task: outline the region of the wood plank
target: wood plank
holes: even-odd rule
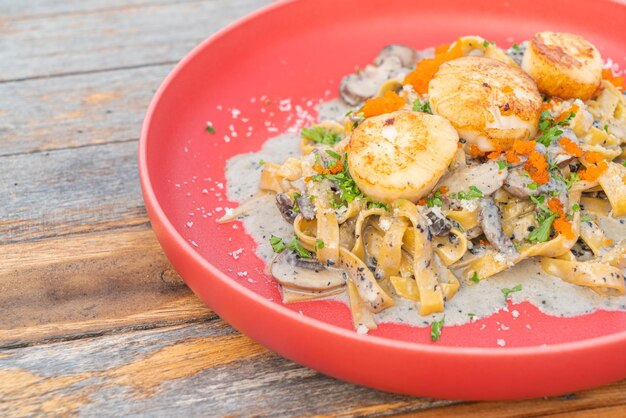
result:
[[[114,332],[151,328],[183,323],[203,321],[214,317],[213,313],[194,296],[167,260],[148,225],[138,227],[61,237],[53,239],[17,243],[0,246],[0,312],[0,347],[15,347],[57,340],[80,338]]]
[[[147,4],[141,7],[115,8],[102,10],[97,13],[87,13],[78,18],[71,14],[59,14],[40,19],[5,19],[2,23],[0,42],[2,57],[0,69],[0,81],[17,80],[36,77],[49,77],[62,74],[80,73],[163,63],[173,63],[181,59],[185,53],[216,30],[262,6],[268,4],[270,0],[207,0],[194,2],[165,4]]]
[[[136,151],[138,143],[132,142],[111,143],[101,146],[59,150],[42,153],[18,155],[10,158],[4,158],[0,168],[0,194],[6,198],[0,210],[0,244],[78,233],[91,232],[136,225],[146,224],[148,220],[141,195],[138,175]]]
[[[506,416],[512,418],[547,417],[623,417],[626,410],[626,380],[605,386],[564,396],[516,401],[488,402],[468,403],[449,406],[445,408],[428,410],[417,414],[405,415],[397,415],[402,417],[416,416],[422,418],[440,418],[452,416],[461,416],[465,418],[485,418]]]
[[[511,402],[493,402],[471,403],[410,397],[381,392],[338,381],[297,365],[266,350],[219,320],[181,326],[0,351],[2,366],[0,373],[0,414],[70,414],[95,415],[104,411],[116,411],[114,415],[157,414],[167,416],[179,414],[183,411],[186,416],[326,416],[350,417],[355,416],[386,416],[400,414],[407,416],[529,417],[576,413],[583,416],[610,416],[626,405],[626,381],[564,397]]]
[[[15,83],[0,83],[0,135],[3,139],[0,156],[10,156],[17,154],[104,143],[125,141],[138,138],[143,118],[152,96],[162,81],[171,69],[172,65],[159,66],[120,71],[114,71],[97,74],[87,74],[57,78],[53,83],[48,79],[38,79]]]
[[[176,327],[2,351],[4,355],[0,372],[0,414],[4,416],[34,414],[70,414],[97,415],[103,411],[115,411],[115,415],[154,414],[173,416],[184,410],[185,416],[252,416],[295,416],[340,414],[344,416],[375,415],[391,411],[402,412],[447,405],[453,402],[414,398],[380,392],[338,381],[297,365],[273,354],[235,331],[220,320],[207,323]]]
[[[46,0],[29,0],[28,7],[24,7],[24,3],[8,1],[0,2],[0,15],[3,19],[10,20],[36,19],[49,18],[58,15],[71,14],[75,16],[88,13],[99,13],[105,10],[120,8],[125,8],[144,7],[148,5],[160,4],[177,2],[181,3],[189,1],[199,1],[197,0],[66,0],[61,2]]]

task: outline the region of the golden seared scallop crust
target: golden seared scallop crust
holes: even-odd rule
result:
[[[602,63],[600,54],[594,45],[578,35],[567,33],[539,32],[531,39],[525,52],[522,62],[522,69],[533,77],[540,91],[551,96],[556,96],[564,99],[577,98],[584,100],[589,100],[600,85],[602,72]]]
[[[415,202],[429,193],[449,166],[457,149],[458,135],[451,123],[442,117],[419,112],[401,110],[367,119],[352,132],[348,147],[348,169],[359,188],[368,196],[376,201],[387,202],[402,198]]]
[[[515,140],[526,140],[535,136],[541,110],[542,98],[532,78],[519,68],[489,58],[469,56],[456,59],[442,64],[429,84],[429,98],[433,113],[447,118],[457,130],[460,136],[483,151],[505,150],[511,147]]]

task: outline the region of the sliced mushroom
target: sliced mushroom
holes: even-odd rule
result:
[[[275,198],[276,204],[282,216],[285,220],[292,225],[297,215],[297,213],[293,209],[293,202],[286,193],[278,193]]]
[[[429,227],[431,233],[435,236],[443,236],[448,234],[452,228],[452,224],[450,220],[443,214],[440,208],[435,206],[436,207],[429,208],[424,214],[430,222]]]
[[[538,189],[533,190],[528,188],[529,185],[534,183],[532,179],[529,176],[521,174],[524,173],[520,170],[514,169],[516,170],[511,170],[503,185],[503,188],[512,195],[518,197],[523,198],[527,198],[530,196],[535,196],[540,193]]]
[[[400,58],[396,56],[389,56],[380,61],[380,65],[368,65],[363,69],[356,73],[345,76],[340,83],[340,97],[348,104],[354,106],[358,105],[367,99],[374,96],[378,91],[380,86],[388,80],[396,78],[400,80],[409,72],[409,69],[404,67]]]
[[[482,198],[480,201],[480,210],[479,217],[481,226],[484,234],[487,239],[500,253],[504,254],[506,258],[513,259],[519,255],[510,238],[505,233],[502,227],[500,210],[491,198]]]
[[[415,50],[407,46],[396,44],[392,44],[386,46],[381,50],[377,56],[374,61],[374,65],[379,66],[387,59],[390,57],[397,57],[400,61],[402,66],[408,68],[414,65],[417,59],[417,55]]]
[[[305,220],[313,220],[316,215],[315,211],[315,207],[312,201],[309,196],[305,193],[296,198],[295,201],[298,206],[299,210]]]
[[[346,276],[344,272],[338,269],[328,268],[323,265],[316,259],[301,258],[290,251],[284,251],[276,256],[272,262],[270,269],[271,273],[282,285],[293,288],[319,291],[333,289],[345,285],[346,281]]]
[[[457,193],[463,191],[467,192],[470,186],[474,186],[482,192],[483,196],[487,196],[492,194],[497,190],[502,187],[508,174],[507,168],[500,169],[496,162],[491,161],[483,164],[469,166],[455,171],[440,181],[437,187],[445,186],[449,193]]]

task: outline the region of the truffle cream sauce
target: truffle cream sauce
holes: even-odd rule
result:
[[[546,274],[536,260],[528,259],[507,270],[475,284],[462,281],[460,289],[452,299],[446,302],[444,313],[423,316],[419,316],[414,302],[401,298],[395,298],[395,305],[376,315],[377,323],[398,322],[419,326],[427,326],[445,314],[445,325],[460,325],[507,308],[502,289],[522,285],[522,290],[508,295],[514,303],[528,301],[546,314],[557,316],[572,316],[590,313],[596,310],[626,310],[626,296],[611,297],[601,296],[589,289],[564,282],[560,278]],[[227,197],[232,201],[242,204],[253,199],[252,209],[238,218],[243,224],[247,233],[251,235],[258,245],[256,253],[268,266],[274,256],[269,237],[273,234],[288,242],[294,236],[292,226],[283,219],[276,207],[273,193],[259,192],[259,181],[262,168],[261,161],[279,163],[291,156],[296,157],[300,155],[300,139],[297,133],[283,134],[268,140],[258,152],[238,155],[228,161],[226,167]],[[319,120],[341,119],[348,109],[341,101],[335,100],[318,105]],[[626,235],[626,225],[613,218],[602,218],[599,222],[609,238],[615,240],[623,239]],[[331,298],[347,303],[346,293]]]

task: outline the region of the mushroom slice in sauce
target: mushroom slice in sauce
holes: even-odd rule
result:
[[[343,271],[323,266],[318,260],[301,258],[289,251],[284,251],[277,255],[272,262],[270,269],[272,276],[284,286],[298,289],[322,291],[337,288],[345,285],[346,281],[346,276]]]
[[[293,202],[286,193],[278,193],[275,198],[276,204],[282,216],[285,220],[292,225],[297,215],[293,208]]]
[[[309,196],[305,193],[296,198],[295,201],[298,206],[301,213],[304,219],[309,220],[313,220],[316,215],[315,211],[315,207]]]
[[[487,239],[500,253],[504,254],[507,258],[512,259],[519,255],[510,238],[505,233],[502,227],[500,210],[499,209],[494,202],[492,198],[482,198],[480,201],[480,208],[479,217],[481,226],[484,234]]]
[[[426,218],[430,221],[429,228],[431,233],[435,236],[441,236],[448,235],[452,227],[452,222],[444,215],[439,207],[434,206],[434,207],[428,209],[425,213]]]
[[[505,181],[503,187],[507,192],[514,196],[521,198],[527,198],[530,196],[535,196],[539,194],[538,188],[533,190],[527,187],[531,184],[535,182],[528,176],[523,175],[520,170],[511,170],[511,171]]]
[[[468,191],[470,186],[474,186],[482,192],[483,196],[487,196],[492,194],[497,190],[502,187],[508,174],[507,168],[500,169],[496,162],[491,161],[483,164],[469,166],[455,171],[441,180],[437,186],[437,188],[445,186],[449,193],[457,193],[463,191]]]
[[[402,66],[408,68],[414,65],[417,59],[417,54],[415,50],[407,46],[396,44],[392,44],[386,46],[381,50],[377,56],[374,61],[374,65],[378,66],[382,64],[384,61],[390,57],[397,57],[400,61]]]
[[[377,94],[380,86],[388,80],[394,79],[403,80],[405,76],[411,70],[403,65],[404,54],[400,56],[387,53],[381,58],[376,60],[375,64],[371,64],[356,73],[345,76],[340,83],[340,96],[346,103],[352,106],[356,106]]]

